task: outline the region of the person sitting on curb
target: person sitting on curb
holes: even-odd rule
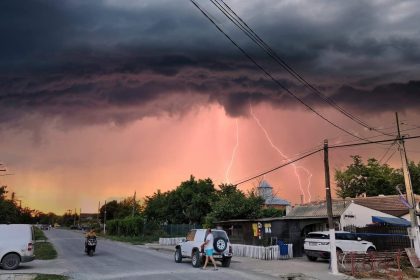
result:
[[[214,247],[213,249],[214,238],[210,228],[208,228],[207,231],[207,235],[205,239],[205,242],[200,246],[204,246],[205,253],[206,257],[204,265],[202,268],[204,271],[206,268],[208,263],[209,257],[214,267],[213,271],[214,270],[218,270],[216,263],[213,257],[213,253]]]

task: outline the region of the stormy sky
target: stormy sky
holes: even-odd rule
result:
[[[327,118],[357,135],[371,137],[376,135],[347,119],[293,78],[261,50],[208,1],[197,1],[217,24],[284,87],[277,85],[231,44],[190,1],[105,0],[101,1],[6,0],[0,2],[0,28],[2,36],[0,47],[0,159],[15,175],[0,177],[0,183],[9,185],[34,205],[48,209],[64,210],[56,206],[44,206],[46,202],[37,202],[36,188],[54,193],[50,200],[56,200],[61,194],[88,184],[100,194],[101,199],[129,195],[135,190],[146,196],[158,188],[169,189],[192,174],[223,181],[235,142],[235,120],[240,120],[241,140],[246,139],[242,153],[250,156],[233,166],[232,176],[238,179],[252,175],[279,162],[279,158],[267,160],[274,153],[264,137],[254,138],[262,132],[249,112],[252,106],[287,155],[292,155],[319,144],[325,138],[346,141],[354,139],[326,123],[290,96],[285,87]],[[416,1],[295,1],[237,1],[225,1],[278,55],[315,87],[341,107],[375,127],[386,128],[394,125],[394,112],[399,112],[407,125],[406,129],[419,127],[420,95],[420,7]],[[295,184],[287,172],[271,179],[272,185],[286,185],[280,193],[287,196],[286,188]],[[70,199],[69,208],[76,204],[91,209],[90,202]],[[384,149],[372,153],[366,152],[366,156],[382,157]],[[178,147],[168,154],[163,147],[169,144]],[[215,149],[220,149],[218,158],[211,157]],[[298,192],[288,200],[298,201]],[[118,172],[109,172],[100,168],[108,168]],[[201,154],[198,166],[195,156]],[[307,162],[307,168],[317,164]],[[316,187],[320,196],[322,187]],[[347,153],[364,153],[360,150]],[[312,137],[304,137],[310,131]],[[411,155],[418,159],[419,153]]]

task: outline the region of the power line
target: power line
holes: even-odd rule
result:
[[[210,0],[216,8],[217,8],[236,26],[245,33],[246,36],[248,37],[262,49],[276,62],[293,77],[316,94],[320,98],[350,119],[362,126],[370,130],[376,131],[384,135],[391,136],[395,136],[388,133],[383,132],[379,129],[373,127],[369,125],[358,117],[351,114],[341,107],[332,99],[321,92],[316,88],[301,75],[297,72],[289,65],[256,33],[254,31],[240,16],[236,14],[234,10],[227,4],[223,0]],[[218,2],[219,1],[224,4],[223,5]]]
[[[310,156],[323,150],[323,148],[320,148],[296,159],[288,162],[279,166],[273,168],[269,170],[259,174],[250,178],[246,179],[234,184],[236,186],[252,180],[265,175],[281,168],[286,166],[303,159]]]
[[[358,136],[335,123],[331,121],[325,117],[313,108],[287,88],[275,78],[263,67],[254,59],[241,47],[225,32],[218,26],[215,22],[194,0],[190,0],[211,23],[242,53],[256,66],[268,77],[280,87],[288,93],[303,105],[311,111],[327,122],[333,126],[354,137],[360,140],[370,141],[366,139]]]
[[[383,164],[384,164],[384,165],[388,163],[388,162],[394,155],[398,150],[399,149],[395,149],[393,152]]]
[[[319,152],[323,150],[323,148],[320,148],[315,150],[297,158],[293,160],[291,160],[286,163],[273,168],[269,170],[256,175],[244,180],[238,182],[233,185],[237,185],[235,186],[242,184],[260,177],[277,170],[293,163],[303,159]],[[357,146],[374,144],[379,143],[396,142],[397,139],[384,139],[386,140],[381,140],[365,142],[361,142],[357,143],[342,145],[336,145],[328,146],[328,148],[341,148]],[[405,137],[402,138],[405,140],[415,139],[420,138],[420,135],[417,136]],[[393,156],[395,152],[389,157],[386,162],[388,162],[390,158]]]
[[[387,156],[388,152],[389,152],[396,142],[396,139],[395,141],[391,143],[391,144],[387,149],[381,158],[380,157],[379,163],[381,163],[383,159]],[[389,160],[388,158],[387,162]]]
[[[334,145],[328,147],[330,148],[337,148],[350,147],[364,145],[380,143],[385,143],[395,141],[398,139],[387,139],[385,140],[381,140],[365,142],[361,142],[357,143],[340,145]],[[416,136],[402,137],[404,140],[415,139],[420,138],[420,135]]]

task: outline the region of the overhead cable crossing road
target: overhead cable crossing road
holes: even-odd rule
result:
[[[220,10],[225,16],[249,38],[267,54],[271,58],[285,70],[294,78],[303,85],[309,89],[325,102],[350,119],[360,125],[372,131],[376,131],[387,136],[397,136],[392,134],[383,132],[378,129],[371,126],[356,116],[347,111],[336,103],[334,100],[320,91],[295,70],[271,48],[237,13],[227,4],[222,0],[210,0],[216,8]]]
[[[210,15],[208,11],[206,11],[194,0],[190,0],[191,3],[217,28],[235,47],[269,78],[280,87],[308,109],[333,126],[351,136],[360,140],[369,141],[368,139],[361,137],[330,120],[308,104],[301,98],[284,85],[250,55],[219,26]],[[277,57],[277,62],[285,64],[274,52],[261,38],[259,38],[257,34],[245,24],[238,27],[247,34],[248,32],[252,33],[251,39],[266,51],[268,55],[274,59]],[[306,81],[288,65],[282,67],[289,68],[288,72],[297,79],[302,82],[307,86],[313,90],[316,90],[317,95],[321,94],[325,101],[326,96],[321,93]],[[227,10],[220,7],[220,3],[215,4],[214,0],[210,1],[232,21],[231,17],[226,14]],[[370,130],[375,130],[383,134],[384,133],[373,128],[367,124],[363,125],[361,120],[357,121],[352,115],[352,119]],[[340,107],[342,113],[349,117],[350,114],[345,114],[343,109]],[[238,20],[234,20],[234,24],[237,26]],[[224,2],[222,3],[230,10],[231,10]],[[244,29],[249,29],[252,31],[244,31]],[[240,21],[244,21],[238,17]],[[338,109],[338,105],[334,108]],[[266,46],[261,46],[262,44]]]
[[[250,181],[277,170],[296,162],[315,154],[323,150],[323,148],[320,148],[306,154],[295,159],[288,161],[288,162],[261,173],[257,175],[251,177],[234,184],[236,186]],[[397,138],[398,139],[392,138],[394,139],[378,140],[376,141],[362,142],[350,144],[338,145],[334,145],[327,147],[330,148],[342,148],[372,144],[381,143],[393,142],[399,139]],[[403,141],[404,140],[416,139],[420,138],[420,135],[416,136],[401,137]]]

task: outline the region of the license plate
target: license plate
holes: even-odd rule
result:
[[[315,246],[318,244],[315,242],[309,242],[309,245],[311,246]]]

